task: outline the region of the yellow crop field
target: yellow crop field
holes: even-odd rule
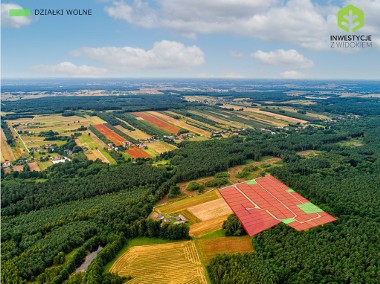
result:
[[[33,162],[28,164],[30,171],[37,171],[37,172],[41,171],[37,163],[38,162]]]
[[[136,129],[133,131],[126,129],[119,125],[116,126],[116,128],[123,132],[127,135],[137,140],[145,140],[150,138],[151,136],[144,132],[138,129]],[[123,122],[127,124],[124,120]]]
[[[219,254],[228,254],[253,252],[253,246],[251,241],[251,237],[247,236],[243,236],[239,237],[224,237],[205,239],[200,239],[196,241],[200,249],[201,255],[206,265],[209,263],[210,259]]]
[[[64,116],[55,114],[53,115],[37,115],[32,118],[21,118],[16,120],[12,120],[11,126],[15,131],[23,133],[17,135],[22,141],[27,148],[36,147],[51,143],[43,140],[46,138],[38,135],[42,132],[52,130],[62,136],[69,136],[79,128],[83,126],[88,128],[91,124],[106,123],[98,117],[85,115],[84,117],[78,116]],[[59,146],[66,142],[62,140],[56,140],[53,142]]]
[[[204,203],[213,200],[218,199],[219,197],[215,191],[211,191],[203,194],[198,195],[187,198],[171,203],[156,207],[156,209],[159,213],[164,214],[168,214],[178,212],[186,209],[189,207]]]
[[[212,232],[222,229],[222,226],[225,220],[227,220],[227,219],[230,214],[228,214],[215,218],[191,225],[190,228],[189,235],[193,237],[198,238]]]
[[[218,118],[214,116],[209,115],[201,112],[195,111],[188,111],[191,113],[201,116],[206,117],[206,118],[211,120],[222,125],[227,125],[233,127],[241,128],[245,128],[249,126],[246,125],[238,122],[232,121],[228,118],[226,118],[226,120]]]
[[[131,276],[134,278],[127,283],[136,284],[165,284],[169,283],[174,284],[190,283],[195,284],[207,284],[205,272],[203,268],[195,245],[193,241],[185,241],[179,242],[163,244],[136,246],[132,247],[118,259],[111,267],[110,272],[115,273],[121,276]]]
[[[6,138],[4,133],[2,129],[1,130],[1,162],[3,162],[7,160],[10,161],[14,161],[15,159],[14,155],[11,148],[6,141]]]
[[[159,141],[161,142],[156,142],[148,143],[147,146],[150,149],[159,154],[166,152],[168,152],[177,149],[177,147],[168,143]]]
[[[243,111],[251,112],[261,114],[273,117],[280,120],[288,121],[294,123],[298,123],[296,122],[303,123],[307,123],[307,121],[305,120],[294,118],[284,115],[278,114],[260,110],[259,108],[248,107],[244,107],[244,109]],[[236,110],[242,108],[242,106],[233,105],[229,104],[225,104],[221,107],[226,108],[232,108]]]
[[[57,115],[53,115],[38,115],[33,118],[23,118],[12,121],[12,124],[20,124],[17,128],[18,132],[20,130],[25,131],[25,130],[33,132],[38,135],[42,131],[55,130],[53,131],[59,132],[60,135],[64,135],[76,130],[81,126],[87,127],[92,124],[106,123],[98,117],[94,116],[87,116],[83,117],[77,116],[67,116]]]
[[[231,214],[232,214],[232,211],[228,205],[224,200],[223,198],[219,198],[219,199],[214,200],[197,205],[188,208],[187,210],[202,221],[204,221],[219,217],[224,215]]]

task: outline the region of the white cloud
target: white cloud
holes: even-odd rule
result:
[[[152,49],[148,50],[132,47],[109,47],[91,48],[87,47],[81,48],[72,52],[72,55],[77,56],[85,56],[103,63],[114,69],[130,71],[137,69],[163,69],[178,68],[195,67],[204,63],[204,54],[202,50],[196,46],[186,46],[179,42],[163,40],[155,43]]]
[[[266,52],[259,50],[251,54],[252,57],[256,59],[265,64],[272,65],[280,65],[293,68],[300,69],[310,68],[313,67],[313,62],[305,57],[294,49],[286,50],[280,49],[276,49],[278,50]]]
[[[31,23],[30,17],[20,16],[9,16],[9,10],[12,9],[22,9],[21,5],[10,3],[3,3],[5,4],[1,4],[1,26],[4,27],[20,28],[20,27],[28,25]]]
[[[150,6],[148,1],[136,0],[129,4],[121,0],[114,2],[112,6],[107,7],[106,11],[112,18],[124,20],[129,23],[147,28],[168,28],[182,35],[194,38],[199,34],[230,34],[278,42],[280,41],[294,43],[306,48],[315,49],[329,49],[329,35],[342,32],[337,26],[336,12],[342,7],[326,4],[313,4],[311,0],[290,0],[286,1],[278,0],[161,0],[155,1],[155,6]],[[361,1],[357,0],[357,6],[365,10],[366,24],[362,31],[366,32],[379,33],[380,25],[380,5],[378,0],[371,0]]]
[[[280,74],[281,77],[285,79],[301,79],[306,78],[306,75],[297,71],[291,70],[287,71],[285,71],[281,73]]]
[[[106,74],[107,70],[103,68],[99,68],[85,65],[78,66],[70,62],[62,62],[55,65],[42,65],[34,66],[33,69],[38,72],[45,74],[61,75],[65,76],[74,77],[98,77]]]
[[[242,52],[240,52],[235,50],[231,50],[229,53],[231,57],[236,58],[240,58],[244,57],[244,53]]]

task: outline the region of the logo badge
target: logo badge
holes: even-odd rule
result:
[[[358,30],[364,26],[364,13],[362,10],[358,8],[353,5],[349,5],[339,10],[338,15],[338,26],[342,29],[347,32],[354,32]]]

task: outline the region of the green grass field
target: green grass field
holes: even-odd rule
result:
[[[200,239],[210,239],[214,238],[225,237],[225,233],[223,229],[219,230],[213,232],[200,237]]]
[[[78,137],[78,139],[81,143],[87,147],[92,150],[98,149],[107,159],[110,163],[112,165],[116,164],[116,161],[112,158],[108,152],[104,150],[101,146],[94,141],[92,137],[84,133],[84,134]]]

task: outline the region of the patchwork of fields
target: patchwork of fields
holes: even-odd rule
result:
[[[79,134],[75,140],[76,144],[85,149],[85,154],[89,160],[99,159],[105,163],[115,164],[117,159],[111,156],[110,150],[121,151],[124,158],[136,159],[141,158],[148,159],[169,151],[177,149],[176,145],[184,140],[193,141],[207,140],[216,137],[227,137],[238,135],[240,131],[249,128],[264,129],[268,127],[286,126],[290,123],[304,123],[308,121],[269,111],[264,111],[258,108],[250,107],[241,107],[241,105],[226,104],[219,108],[213,107],[197,108],[186,110],[177,109],[161,111],[129,112],[124,113],[114,112],[101,112],[97,115],[84,113],[70,116],[64,116],[56,114],[50,115],[36,115],[32,118],[22,118],[11,120],[7,122],[14,136],[15,146],[9,147],[2,136],[1,162],[13,161],[23,157],[29,158],[34,157],[38,167],[42,169],[49,165],[48,161],[40,162],[51,145],[61,146],[66,143],[66,138],[74,134]],[[55,139],[47,141],[45,134],[50,131],[54,131]],[[294,109],[282,107],[288,113],[294,112]],[[38,170],[33,163],[32,168]],[[318,118],[326,118],[324,115]],[[121,146],[121,150],[116,148]]]
[[[190,236],[195,237],[200,237],[217,230],[221,229],[223,223],[232,212],[227,204],[216,190],[210,191],[203,194],[185,198],[181,200],[163,205],[155,208],[156,212],[165,215],[171,215],[182,214],[188,219],[191,224],[190,227]]]

